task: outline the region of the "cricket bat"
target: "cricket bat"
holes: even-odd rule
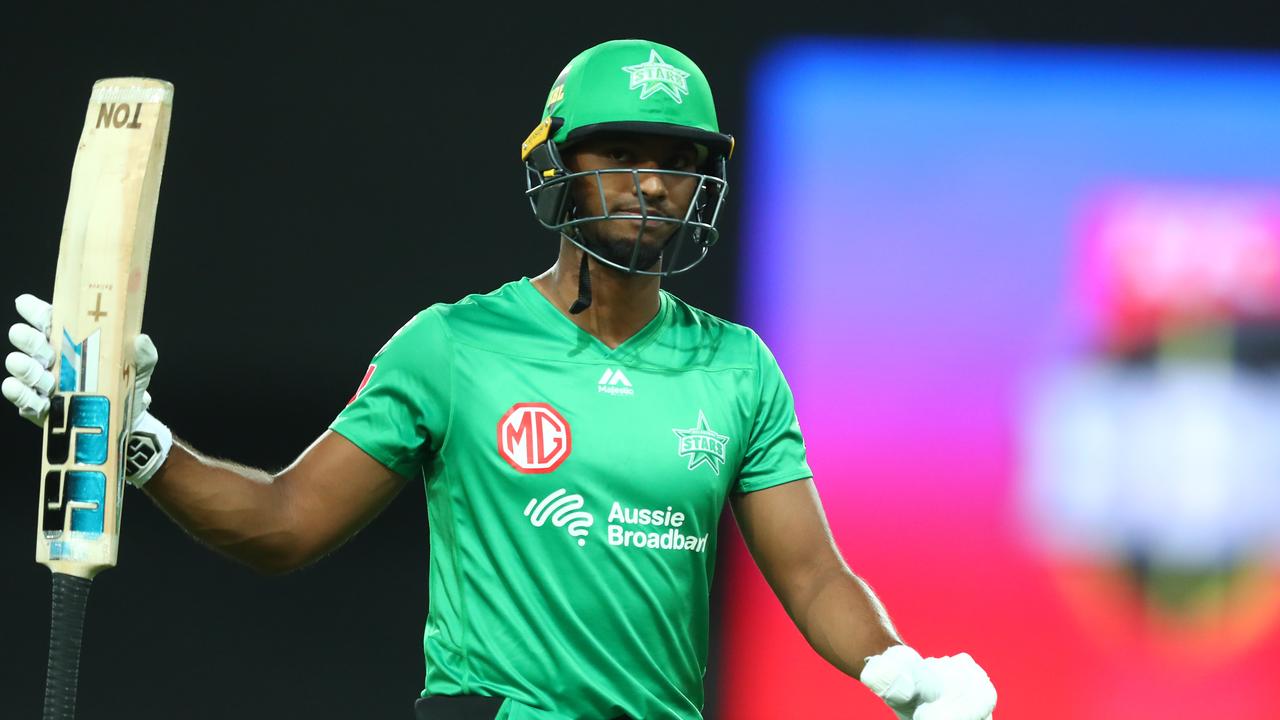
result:
[[[44,433],[35,559],[51,568],[53,581],[50,647],[44,711],[44,719],[73,719],[83,621],[90,582],[97,573],[116,564],[123,496],[125,449],[134,390],[133,344],[141,326],[153,230],[172,107],[173,87],[169,82],[144,78],[110,78],[94,83],[74,163],[57,261],[50,338],[55,351],[54,386]]]

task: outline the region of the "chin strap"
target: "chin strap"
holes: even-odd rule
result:
[[[591,305],[592,298],[588,260],[588,254],[583,251],[579,277],[579,296],[570,307],[569,312],[575,315],[581,313]]]

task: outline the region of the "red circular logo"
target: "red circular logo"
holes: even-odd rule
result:
[[[501,418],[497,427],[498,449],[503,458],[514,468],[523,473],[548,473],[554,471],[569,454],[571,449],[571,431],[568,423],[558,411],[546,403],[527,402],[514,404]]]

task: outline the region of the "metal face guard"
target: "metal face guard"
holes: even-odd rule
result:
[[[624,168],[594,170],[574,173],[566,172],[552,143],[544,143],[532,152],[526,166],[526,196],[535,215],[544,228],[560,232],[578,247],[603,264],[628,273],[644,275],[668,276],[685,272],[700,263],[718,239],[719,231],[715,226],[727,191],[727,181],[723,178],[724,160],[718,162],[719,175],[669,170],[644,170]],[[602,175],[630,174],[641,209],[635,246],[628,264],[624,265],[605,258],[585,246],[576,228],[581,225],[624,217],[635,220],[635,215],[620,216],[608,213],[590,216],[578,216],[571,200],[570,184],[579,178],[592,177],[600,195],[601,207],[607,207]],[[698,185],[682,218],[651,214],[640,187],[641,173],[659,174],[698,179]],[[636,268],[640,256],[640,240],[651,223],[668,223],[678,226],[665,243],[658,271]],[[692,248],[693,255],[686,259],[683,254],[686,248]]]

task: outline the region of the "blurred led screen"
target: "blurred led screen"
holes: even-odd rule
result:
[[[1209,52],[822,41],[786,42],[763,56],[752,77],[750,117],[731,168],[744,234],[743,316],[769,343],[790,380],[820,494],[844,557],[879,593],[905,640],[929,656],[968,651],[989,671],[1001,696],[996,718],[1166,720],[1214,717],[1264,720],[1280,713],[1280,57]],[[719,712],[725,718],[892,717],[879,701],[808,648],[736,539],[729,557],[719,664]]]

